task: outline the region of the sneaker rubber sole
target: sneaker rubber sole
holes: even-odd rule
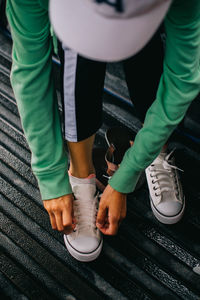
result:
[[[66,235],[64,235],[64,239],[65,245],[67,249],[71,255],[73,257],[77,260],[83,262],[89,262],[95,260],[100,254],[102,249],[103,243],[103,238],[101,241],[99,245],[93,252],[87,253],[80,252],[73,248],[70,244],[68,240]]]
[[[181,210],[178,214],[174,216],[169,216],[171,217],[162,214],[158,211],[154,205],[151,197],[149,195],[150,199],[151,208],[153,212],[153,213],[157,220],[164,224],[166,224],[171,225],[176,223],[180,221],[184,213],[185,207],[185,198],[183,201],[183,206]]]

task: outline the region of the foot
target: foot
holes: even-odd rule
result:
[[[178,169],[175,165],[174,159],[172,156],[172,151],[169,155],[164,149],[152,163],[145,171],[150,194],[150,198],[151,206],[153,212],[155,216],[161,223],[168,224],[172,224],[176,223],[180,220],[183,215],[185,206],[185,201],[181,184],[178,172]]]
[[[106,150],[102,148],[93,148],[93,160],[96,171],[97,176],[96,183],[99,190],[103,192],[108,183],[108,181],[119,167],[125,153],[134,143],[133,141],[134,135],[131,131],[122,127],[112,127],[105,132],[105,140],[108,145],[108,149]],[[143,171],[140,177],[135,188],[135,191],[140,189],[144,185],[145,181],[145,174]]]
[[[84,262],[88,262],[94,260],[98,257],[100,253],[102,248],[103,240],[101,234],[99,230],[96,226],[96,218],[98,206],[98,197],[96,194],[96,183],[95,176],[92,178],[88,178],[84,179],[71,176],[69,176],[70,181],[74,195],[74,214],[77,224],[75,229],[72,233],[68,235],[64,235],[65,244],[70,254],[75,258],[80,261]]]

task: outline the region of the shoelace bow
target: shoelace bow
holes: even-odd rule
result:
[[[153,184],[157,185],[153,187],[153,188],[155,192],[155,196],[158,197],[162,194],[162,192],[171,190],[171,184],[173,184],[176,196],[179,195],[178,182],[177,174],[175,170],[178,170],[183,172],[183,170],[172,164],[171,163],[170,158],[174,151],[173,149],[164,159],[163,163],[162,164],[164,168],[159,168],[158,166],[162,163],[155,164],[151,164],[150,169],[150,175],[152,179],[152,184]],[[159,193],[155,191],[159,189]],[[158,176],[161,175],[163,176]]]
[[[86,230],[91,232],[95,232],[96,228],[96,219],[98,208],[98,204],[97,206],[99,194],[98,196],[97,194],[95,197],[95,200],[91,203],[90,201],[86,201],[80,200],[76,198],[74,202],[74,213],[77,223],[76,227],[74,231],[74,232],[78,231],[78,232]]]

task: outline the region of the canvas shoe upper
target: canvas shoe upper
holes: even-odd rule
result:
[[[99,230],[96,226],[96,219],[98,207],[98,195],[96,195],[96,184],[95,177],[87,179],[82,179],[71,176],[69,178],[74,196],[74,202],[73,206],[74,210],[74,215],[77,222],[76,228],[72,233],[68,235],[64,235],[64,240],[67,248],[71,255],[78,260],[87,262],[93,260],[97,258],[101,251],[103,242],[101,234]]]
[[[163,150],[158,156],[152,163],[145,171],[150,194],[150,197],[152,210],[156,218],[161,222],[167,224],[173,224],[179,221],[183,214],[185,206],[185,201],[181,184],[178,172],[179,169],[175,166],[175,161],[173,156],[172,158],[172,152],[168,154]]]

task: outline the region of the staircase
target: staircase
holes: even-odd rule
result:
[[[25,300],[29,299],[98,300],[110,299],[117,300],[137,300],[141,299],[148,300],[164,299],[169,300],[200,300],[200,188],[199,181],[200,159],[200,130],[199,126],[200,98],[195,99],[186,116],[171,138],[169,148],[176,148],[175,155],[178,166],[185,171],[181,176],[186,199],[186,210],[183,219],[176,225],[163,225],[155,219],[150,208],[148,190],[146,185],[140,190],[129,195],[127,216],[122,224],[117,236],[113,237],[104,237],[104,244],[102,253],[96,261],[88,263],[81,263],[75,260],[67,253],[64,243],[62,234],[52,230],[50,225],[48,216],[43,207],[36,180],[31,171],[30,164],[30,151],[22,130],[15,99],[9,80],[11,64],[11,51],[12,41],[5,30],[0,32],[0,299]],[[120,64],[109,64],[107,70],[103,103],[104,122],[97,134],[95,146],[105,147],[104,134],[107,127],[114,126],[124,126],[136,133],[142,126],[134,115],[134,109],[131,105]],[[54,57],[55,72],[59,73],[59,61]],[[57,85],[58,93],[59,97],[59,85]]]

